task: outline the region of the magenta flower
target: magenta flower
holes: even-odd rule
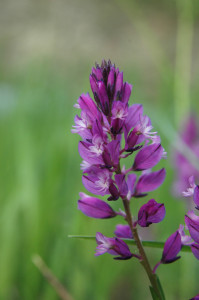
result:
[[[108,253],[112,255],[116,255],[117,256],[113,259],[117,259],[124,260],[129,259],[134,255],[130,252],[129,248],[126,243],[118,238],[109,238],[103,235],[103,234],[99,232],[97,233],[96,234],[96,241],[98,245],[96,249],[96,254],[94,255],[98,256],[103,254],[107,252]]]
[[[109,194],[110,194],[109,189],[109,188],[111,184],[111,173],[106,169],[101,169],[96,166],[92,166],[94,167],[90,168],[88,175],[83,175],[82,180],[85,187],[88,191],[94,194],[103,196]]]
[[[79,209],[87,216],[94,218],[104,219],[109,218],[115,217],[117,215],[111,207],[110,205],[109,205],[105,202],[97,198],[92,197],[87,195],[84,193],[80,193],[80,200],[78,200],[78,209]]]
[[[154,199],[151,199],[145,204],[141,207],[138,213],[138,224],[142,227],[147,227],[151,224],[153,223],[157,223],[161,222],[164,218],[166,213],[165,209],[164,204],[157,203]]]

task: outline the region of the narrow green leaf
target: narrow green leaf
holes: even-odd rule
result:
[[[160,293],[161,293],[162,300],[166,300],[165,297],[163,289],[160,281],[158,275],[157,277],[157,273],[156,275],[157,281]]]
[[[164,242],[148,241],[142,241],[142,243],[144,247],[155,248],[163,249],[165,243]],[[95,236],[79,235],[68,235],[69,238],[77,238],[82,239],[95,240]],[[129,245],[137,246],[134,240],[130,239],[121,239],[124,241]],[[189,246],[183,245],[181,251],[184,252],[191,252],[191,248]]]
[[[152,300],[160,300],[156,293],[155,292],[152,286],[149,286],[152,298],[154,299]]]

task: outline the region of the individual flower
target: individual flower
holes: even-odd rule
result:
[[[182,246],[180,233],[177,231],[176,231],[167,239],[165,243],[161,260],[161,263],[166,264],[171,263],[175,261],[181,257],[179,256],[177,256],[180,251]]]
[[[117,259],[124,260],[129,259],[134,255],[130,252],[129,248],[125,242],[118,238],[109,238],[103,235],[102,233],[98,232],[96,234],[96,241],[98,245],[96,249],[96,251],[95,255],[98,256],[103,254],[107,252],[107,253],[117,256],[113,259]]]
[[[80,200],[78,200],[78,209],[79,209],[87,216],[94,218],[104,219],[111,218],[115,217],[117,215],[115,211],[111,208],[111,206],[106,203],[106,202],[94,197],[89,196],[84,193],[80,193]]]
[[[88,175],[83,175],[82,180],[85,187],[88,191],[94,194],[103,196],[109,194],[110,194],[109,188],[111,184],[111,173],[106,169],[101,169],[96,166],[92,166],[92,168],[90,168]]]
[[[164,218],[166,213],[165,209],[164,204],[158,203],[153,199],[151,199],[145,204],[141,207],[138,213],[138,224],[142,227],[148,227],[149,225],[153,223],[157,223],[161,222]]]

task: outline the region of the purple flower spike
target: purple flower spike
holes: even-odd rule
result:
[[[194,190],[193,198],[195,205],[196,203],[196,207],[199,211],[199,186],[197,185]]]
[[[103,219],[115,217],[117,215],[111,207],[110,205],[109,205],[105,202],[97,198],[91,197],[87,195],[84,193],[80,193],[80,199],[78,202],[78,209],[82,211],[85,215],[89,217]]]
[[[181,257],[176,255],[180,252],[182,246],[180,233],[177,231],[176,231],[169,237],[165,243],[163,251],[163,253],[161,261],[164,264],[172,263],[173,262],[180,258]]]
[[[158,188],[163,182],[165,178],[166,174],[166,172],[164,168],[158,171],[145,174],[142,175],[139,179],[137,183],[136,188],[135,194],[136,196],[138,195],[152,191]]]
[[[147,227],[151,224],[153,223],[157,223],[161,222],[164,218],[166,213],[165,209],[164,204],[157,203],[154,199],[151,199],[145,204],[141,207],[138,213],[138,224],[142,227]]]
[[[124,260],[129,259],[133,256],[129,249],[128,245],[123,241],[117,238],[109,238],[103,235],[102,233],[98,232],[96,234],[96,241],[98,245],[96,249],[95,257],[103,254],[107,252],[108,253],[112,255],[116,255],[115,259],[119,259]]]
[[[115,229],[114,233],[117,237],[122,238],[133,239],[133,236],[129,225],[118,224],[116,227],[116,231]]]
[[[196,216],[193,211],[189,211],[185,217],[185,222],[188,228],[190,234],[192,238],[195,242],[199,243],[199,216]]]
[[[163,148],[162,148],[161,144],[153,144],[146,146],[141,149],[136,156],[135,159],[133,166],[133,170],[136,171],[140,171],[148,169],[153,167],[161,160],[163,152]]]
[[[192,252],[197,259],[199,260],[199,244],[194,243],[194,244],[191,245],[191,248]]]

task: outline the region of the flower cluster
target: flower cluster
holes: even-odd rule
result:
[[[78,133],[82,139],[79,143],[79,153],[83,160],[81,167],[83,175],[82,179],[84,187],[91,193],[98,196],[106,196],[108,201],[114,201],[121,198],[125,208],[134,199],[146,196],[148,192],[155,190],[163,183],[165,176],[165,169],[154,171],[150,170],[158,164],[161,159],[165,157],[165,152],[161,144],[160,138],[153,129],[150,118],[143,113],[143,108],[141,104],[134,104],[129,106],[128,102],[132,91],[132,86],[128,83],[123,81],[123,73],[110,62],[103,60],[101,66],[97,64],[92,70],[90,77],[90,83],[94,98],[94,101],[88,93],[80,96],[75,107],[80,109],[80,115],[75,116],[75,124],[72,130],[73,133]],[[98,198],[88,195],[84,193],[80,193],[80,198],[78,202],[78,208],[86,215],[93,218],[100,218],[102,219],[120,216],[128,221],[128,225],[118,224],[115,231],[116,238],[107,238],[101,233],[96,233],[96,240],[98,245],[96,251],[96,255],[100,255],[107,252],[121,259],[128,259],[136,255],[131,253],[126,243],[120,238],[133,238],[133,229],[138,226],[147,227],[151,224],[161,222],[165,215],[165,209],[164,204],[158,203],[153,199],[150,200],[140,208],[136,219],[130,220],[126,210],[117,212],[113,210],[110,204]],[[121,166],[122,160],[131,155],[134,156],[131,164],[128,169],[125,165]]]

